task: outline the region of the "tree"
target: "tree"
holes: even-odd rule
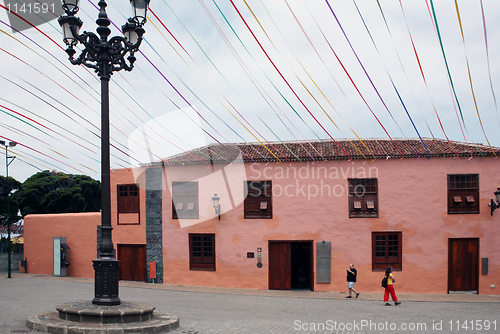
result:
[[[96,212],[100,211],[101,205],[101,182],[84,175],[76,175],[44,171],[31,176],[22,185],[22,189],[16,192],[15,196],[19,206],[22,216],[29,214],[66,213],[91,212]]]
[[[15,195],[22,187],[22,183],[18,181],[11,177],[0,176],[0,214],[6,218],[0,219],[0,235],[7,234],[7,217],[9,217],[12,226],[22,218],[18,214],[18,203]],[[9,196],[9,200],[7,200],[7,196]]]

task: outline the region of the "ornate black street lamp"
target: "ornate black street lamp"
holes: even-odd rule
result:
[[[72,64],[77,65],[84,65],[95,70],[101,81],[101,180],[102,184],[101,203],[101,240],[98,246],[98,258],[93,263],[95,274],[95,296],[92,303],[99,305],[120,305],[120,300],[118,296],[118,280],[119,262],[114,256],[112,239],[110,185],[109,105],[109,80],[113,72],[122,70],[131,71],[136,59],[134,55],[141,43],[144,32],[143,26],[146,22],[146,14],[150,0],[130,0],[134,14],[122,28],[124,36],[108,37],[111,32],[108,27],[110,23],[105,10],[107,5],[104,0],[100,0],[98,4],[100,9],[96,22],[98,26],[96,30],[98,35],[85,31],[79,35],[79,30],[84,22],[74,15],[78,12],[78,0],[63,0],[63,8],[66,14],[59,18],[59,23],[63,29],[64,41],[68,47],[66,51]],[[74,48],[79,42],[84,47],[77,59],[73,57],[76,52]]]
[[[6,174],[7,196],[7,214],[6,221],[7,219],[8,240],[7,238],[8,246],[8,278],[11,278],[11,230],[10,207],[10,194],[11,190],[10,188],[10,184],[8,180],[9,176],[8,171],[9,166],[17,156],[8,156],[8,147],[15,147],[18,143],[11,141],[7,144],[3,139],[0,144],[5,147],[6,165]]]
[[[492,198],[491,201],[488,205],[491,207],[491,217],[493,214],[494,210],[499,209],[500,207],[500,188],[498,188],[498,190],[494,192],[496,200],[496,204],[495,202]]]

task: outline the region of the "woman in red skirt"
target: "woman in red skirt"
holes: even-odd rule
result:
[[[387,277],[387,288],[386,286],[385,291],[384,298],[385,306],[391,306],[388,301],[389,301],[389,294],[390,294],[393,301],[394,301],[395,305],[398,305],[402,303],[398,301],[398,300],[395,292],[393,283],[395,282],[395,274],[393,270],[392,266],[388,266],[385,272],[385,277]]]

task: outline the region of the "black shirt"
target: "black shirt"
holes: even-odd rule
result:
[[[351,270],[351,272],[348,271],[347,274],[347,281],[350,282],[356,282],[357,272],[358,271],[354,268],[349,270]]]

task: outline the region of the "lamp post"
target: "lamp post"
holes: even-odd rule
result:
[[[108,27],[110,23],[105,9],[107,5],[104,0],[98,2],[100,9],[96,22],[98,26],[96,30],[98,35],[85,31],[79,35],[79,30],[84,22],[74,15],[78,12],[78,0],[63,0],[63,7],[65,14],[58,19],[63,31],[63,40],[67,46],[66,52],[69,57],[69,61],[74,65],[82,65],[94,69],[101,81],[101,180],[102,184],[101,197],[101,240],[98,246],[98,258],[93,263],[95,274],[95,294],[92,303],[99,305],[120,305],[120,300],[118,296],[118,278],[119,262],[114,256],[112,238],[110,186],[109,106],[109,80],[113,72],[122,70],[131,71],[136,59],[134,55],[141,43],[144,32],[143,26],[146,22],[146,14],[150,0],[130,0],[134,14],[122,28],[124,36],[115,36],[107,39],[111,32]],[[77,59],[73,57],[76,52],[74,48],[79,42],[84,47]]]
[[[7,240],[8,244],[8,278],[11,278],[11,231],[10,208],[10,194],[11,188],[10,190],[9,184],[8,177],[9,179],[8,168],[9,166],[17,156],[8,156],[8,147],[15,147],[18,143],[11,141],[7,144],[3,139],[0,144],[5,147],[6,165],[6,183],[8,188],[7,191],[7,224],[8,236]]]

